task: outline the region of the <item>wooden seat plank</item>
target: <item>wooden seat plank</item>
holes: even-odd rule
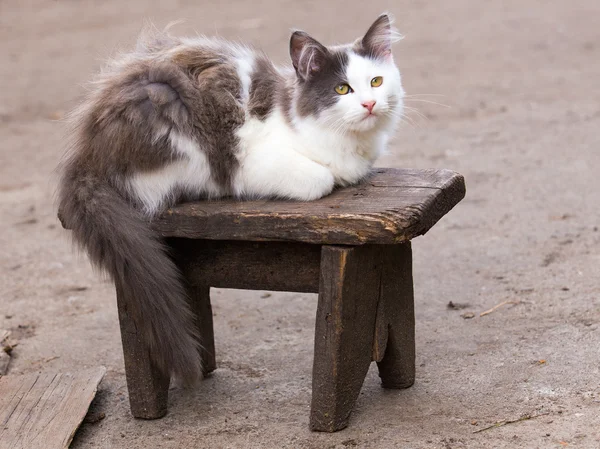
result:
[[[465,196],[465,188],[463,176],[449,170],[379,169],[361,185],[336,190],[330,195],[317,201],[307,202],[281,201],[237,201],[230,199],[184,203],[168,210],[165,214],[152,222],[152,227],[164,237],[178,237],[215,240],[291,241],[320,244],[334,244],[357,245],[368,243],[387,244],[401,243],[426,232]]]

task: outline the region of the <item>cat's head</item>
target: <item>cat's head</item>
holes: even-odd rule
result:
[[[297,31],[292,34],[290,41],[290,55],[297,75],[298,91],[296,98],[296,111],[301,117],[316,116],[322,125],[340,131],[366,132],[393,124],[402,113],[404,92],[399,71],[393,60],[391,46],[398,36],[391,26],[391,20],[387,14],[383,14],[373,23],[364,36],[349,45],[326,47],[303,31]]]

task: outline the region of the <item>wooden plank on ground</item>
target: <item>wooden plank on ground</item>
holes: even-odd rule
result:
[[[74,373],[46,373],[17,376],[5,376],[0,379],[0,449],[61,449],[68,448],[77,429],[87,413],[89,406],[106,371],[106,367],[97,367]]]
[[[10,353],[15,343],[14,341],[8,341],[11,334],[11,331],[0,329],[0,378],[8,372],[8,367],[10,363],[11,359]]]

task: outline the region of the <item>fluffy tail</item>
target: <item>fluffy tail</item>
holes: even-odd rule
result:
[[[70,167],[64,172],[59,192],[59,207],[62,223],[72,230],[74,240],[88,253],[93,265],[108,272],[114,281],[120,285],[130,302],[128,310],[148,347],[157,367],[167,374],[171,374],[189,385],[199,379],[201,372],[198,340],[192,313],[186,299],[186,295],[177,267],[169,257],[163,245],[151,230],[141,214],[135,209],[109,184],[92,175],[83,175]]]

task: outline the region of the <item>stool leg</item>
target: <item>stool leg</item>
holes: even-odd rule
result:
[[[151,360],[149,351],[137,331],[135,324],[129,315],[128,310],[129,300],[120,285],[116,285],[118,310],[119,317],[127,383],[131,413],[135,418],[152,419],[163,417],[167,412],[167,404],[169,383],[170,379],[154,366]]]
[[[312,398],[310,424],[312,430],[332,432],[345,428],[348,424],[349,416],[356,401],[371,361],[381,270],[380,251],[372,246],[347,247],[323,246],[321,256],[320,287],[316,318],[315,346],[312,387]]]
[[[378,363],[379,373],[384,388],[392,388],[397,389],[411,387],[415,380],[415,331],[414,298],[412,272],[412,257],[411,245],[409,241],[403,244],[386,246],[382,249],[383,259],[383,268],[380,301],[376,334],[387,334],[387,343],[383,357]]]
[[[200,353],[202,361],[203,375],[207,375],[216,369],[216,365],[214,339],[213,320],[212,309],[210,299],[210,287],[204,286],[188,286],[187,290],[192,310],[196,317],[197,327],[202,347]]]

